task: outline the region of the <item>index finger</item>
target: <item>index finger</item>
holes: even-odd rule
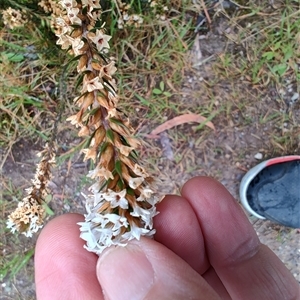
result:
[[[67,214],[55,218],[49,222],[41,232],[37,242],[35,256],[35,278],[37,299],[41,300],[70,299],[84,299],[88,300],[103,299],[102,294],[102,290],[96,276],[96,265],[98,256],[88,252],[83,248],[84,242],[79,236],[80,232],[77,223],[83,220],[83,216],[78,214]]]
[[[193,208],[196,214],[201,227],[205,242],[208,257],[210,262],[229,293],[233,299],[270,299],[274,300],[291,299],[299,299],[299,285],[284,265],[272,251],[267,247],[261,244],[252,226],[241,208],[223,185],[213,179],[205,177],[195,177],[186,183],[182,189],[182,195],[190,204]]]

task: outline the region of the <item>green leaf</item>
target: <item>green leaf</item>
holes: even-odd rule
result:
[[[2,280],[4,277],[9,276],[10,279],[16,275],[28,262],[30,260],[34,253],[34,249],[32,249],[28,251],[23,255],[21,254],[16,254],[12,259],[4,264],[4,266],[1,266],[0,273],[0,279]]]
[[[292,56],[293,58],[293,49],[289,48],[287,48],[283,50],[284,54],[285,54],[284,59],[284,61],[286,61],[290,59]]]
[[[55,214],[53,210],[48,206],[48,204],[52,199],[52,195],[47,195],[45,198],[45,202],[43,204],[43,208],[44,208],[47,215],[52,216]]]
[[[281,76],[286,72],[288,67],[287,64],[277,64],[279,65],[275,65],[272,69],[273,72],[276,73]]]
[[[24,61],[25,58],[24,55],[20,54],[18,54],[10,52],[5,52],[1,54],[9,61],[12,62],[20,62]]]
[[[110,121],[121,126],[125,126],[124,125],[121,120],[117,119],[112,117],[113,118],[109,118],[109,122]]]
[[[120,189],[121,190],[125,189],[124,188],[124,182],[120,179],[119,181],[118,179],[117,185]]]
[[[165,87],[164,83],[162,80],[159,85],[161,91],[164,91]]]
[[[77,90],[79,86],[81,86],[83,81],[84,75],[83,73],[79,75],[76,81],[75,86],[75,90]]]
[[[275,57],[275,53],[270,51],[269,52],[265,52],[262,56],[262,57],[268,59],[266,60],[270,60],[274,58]]]
[[[103,153],[108,145],[108,142],[104,142],[100,147],[100,156],[101,154],[102,153]]]
[[[156,88],[153,89],[153,94],[159,95],[162,94],[162,91]]]
[[[274,50],[278,50],[281,46],[281,41],[277,42],[276,42],[274,46]]]
[[[110,129],[109,128],[106,132],[106,136],[113,142],[114,142],[114,138],[113,131]]]
[[[115,169],[119,176],[122,178],[122,174],[121,161],[117,160],[115,163]]]
[[[170,92],[166,91],[162,93],[164,94],[162,95],[165,95],[167,97],[171,97],[172,95]]]
[[[82,94],[78,97],[74,103],[77,103],[80,99],[86,95],[87,95],[88,92],[86,92]]]
[[[28,262],[33,255],[35,250],[34,249],[30,249],[32,250],[27,251],[25,255],[19,260],[17,265],[15,266],[11,272],[10,278],[11,278],[17,274]]]
[[[134,148],[130,153],[129,156],[133,161],[137,163],[138,158],[138,154]]]
[[[127,189],[127,193],[130,195],[134,196],[135,195],[134,190],[129,187]]]

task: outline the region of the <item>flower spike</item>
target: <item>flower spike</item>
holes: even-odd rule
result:
[[[90,188],[90,195],[83,195],[86,199],[86,208],[85,221],[80,223],[81,238],[87,242],[85,248],[89,251],[99,254],[106,248],[113,245],[125,246],[129,240],[143,236],[151,236],[156,232],[153,228],[153,218],[157,213],[155,205],[158,201],[153,192],[150,185],[153,180],[145,171],[136,158],[136,150],[140,143],[133,135],[133,130],[127,119],[123,117],[117,108],[117,104],[119,100],[116,81],[113,77],[117,70],[114,59],[108,57],[110,36],[105,33],[104,24],[96,28],[95,24],[101,25],[101,7],[99,1],[91,0],[61,0],[61,5],[66,10],[65,15],[58,18],[56,26],[58,39],[57,43],[64,49],[70,49],[71,54],[79,57],[77,69],[78,73],[84,73],[81,94],[73,100],[79,107],[79,112],[67,119],[74,125],[80,128],[78,136],[87,136],[90,140],[89,147],[82,150],[85,160],[92,159],[96,165],[95,169],[89,171],[88,176],[96,181]]]

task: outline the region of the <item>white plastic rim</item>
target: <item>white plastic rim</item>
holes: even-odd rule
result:
[[[250,214],[260,219],[266,219],[266,218],[260,215],[253,210],[250,206],[247,199],[247,190],[250,183],[253,179],[261,170],[265,168],[266,164],[266,161],[263,161],[248,171],[242,179],[240,186],[239,192],[240,194],[240,199],[243,206]]]
[[[249,185],[255,176],[263,169],[268,166],[279,163],[288,162],[286,161],[300,160],[300,156],[296,155],[292,155],[290,156],[286,156],[275,158],[270,159],[262,162],[257,165],[248,171],[242,179],[240,186],[239,192],[240,196],[240,199],[243,206],[249,213],[256,217],[260,219],[266,219],[266,218],[260,215],[252,209],[248,202],[247,195],[247,190]]]

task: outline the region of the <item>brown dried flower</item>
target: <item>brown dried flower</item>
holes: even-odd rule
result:
[[[3,21],[6,26],[11,29],[15,29],[14,28],[23,26],[24,24],[28,22],[28,19],[24,11],[14,9],[10,7],[9,8],[3,11],[2,12]]]

